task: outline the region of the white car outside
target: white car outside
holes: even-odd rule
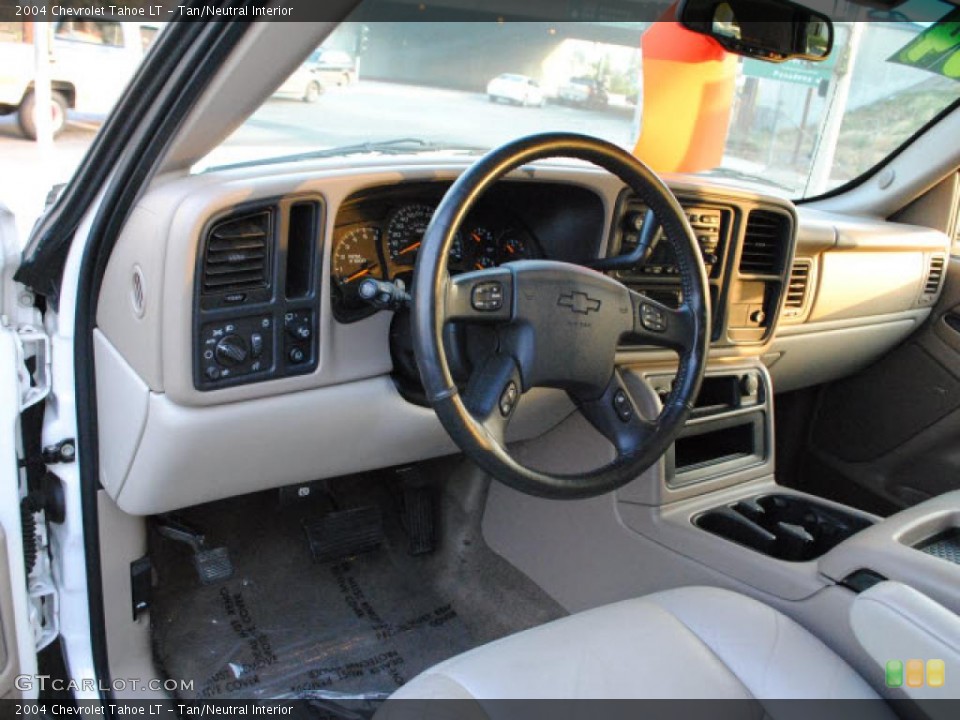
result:
[[[489,82],[487,88],[487,95],[491,102],[497,102],[501,100],[525,106],[531,106],[542,107],[545,101],[544,93],[537,81],[527,76],[516,74],[502,74]]]
[[[275,92],[274,96],[301,100],[308,103],[313,103],[317,101],[325,89],[321,80],[313,71],[311,65],[303,64],[292,74],[286,80]]]
[[[147,22],[121,22],[112,18],[94,21],[60,21],[56,23],[5,23],[0,34],[0,115],[16,112],[22,133],[32,140],[36,135],[33,85],[34,67],[34,51],[32,33],[41,28],[50,32],[50,68],[52,95],[51,112],[55,136],[65,128],[68,109],[87,114],[105,116],[120,97],[163,24]]]

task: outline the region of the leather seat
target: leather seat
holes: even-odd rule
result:
[[[774,609],[740,594],[716,588],[688,587],[659,593],[582,612],[494,642],[445,661],[419,675],[392,695],[392,699],[627,699],[650,698],[799,699],[876,699],[878,695],[848,664],[804,628]]]

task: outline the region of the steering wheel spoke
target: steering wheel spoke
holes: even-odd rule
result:
[[[476,271],[453,277],[447,286],[445,301],[445,321],[462,321],[486,323],[506,323],[512,321],[514,314],[514,275],[508,268],[491,268],[484,270]]]
[[[498,443],[503,443],[508,425],[514,414],[523,392],[520,370],[512,356],[501,351],[497,351],[488,356],[485,360],[470,376],[463,398],[465,406],[477,422],[481,424]]]
[[[677,309],[671,308],[642,294],[631,290],[630,295],[634,310],[634,322],[630,337],[641,344],[672,349],[682,354],[690,351],[696,338],[694,331],[696,319],[689,305],[685,302]]]
[[[628,391],[619,370],[615,370],[607,386],[599,397],[585,397],[581,394],[573,392],[569,394],[584,416],[597,430],[613,444],[619,455],[633,455],[646,444],[656,431],[656,425],[642,416]]]

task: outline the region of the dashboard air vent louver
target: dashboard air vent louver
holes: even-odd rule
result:
[[[784,304],[787,315],[800,315],[806,303],[811,271],[811,264],[809,260],[797,260],[793,265],[790,276]]]
[[[780,213],[763,210],[755,210],[749,213],[739,267],[740,274],[777,275],[781,272],[784,255],[789,243],[790,218]]]
[[[265,287],[268,285],[270,252],[272,241],[273,211],[268,209],[229,218],[218,222],[208,233],[203,261],[202,280],[202,291],[204,295],[231,293]]]
[[[943,279],[945,267],[945,258],[941,255],[935,255],[930,258],[927,278],[924,287],[924,295],[935,295],[939,292]]]

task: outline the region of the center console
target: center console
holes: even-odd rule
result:
[[[912,587],[960,615],[960,491],[953,491],[939,496],[896,514],[854,535],[825,554],[818,562],[818,568],[824,576],[838,583],[848,582],[849,578],[867,573],[876,578],[894,580]]]
[[[850,537],[873,524],[870,520],[839,508],[830,507],[811,498],[780,493],[773,493],[750,497],[725,504],[695,516],[693,520],[694,525],[713,534],[774,558],[790,561],[805,561],[818,558]]]
[[[643,539],[692,564],[692,582],[727,585],[779,607],[812,630],[846,658],[878,689],[890,697],[918,699],[957,697],[957,685],[887,688],[884,679],[885,665],[890,658],[960,660],[960,491],[946,494],[884,519],[776,484],[775,475],[771,381],[762,364],[742,359],[713,363],[686,426],[663,461],[639,480],[618,491],[616,508],[620,523]],[[630,386],[636,398],[648,387],[646,411],[655,412],[670,391],[674,376],[668,372],[646,371]]]
[[[660,463],[643,478],[618,491],[618,513],[626,526],[638,533],[760,591],[788,600],[800,600],[823,589],[826,584],[817,562],[876,525],[878,517],[778,485],[775,480],[773,389],[769,375],[760,361],[746,359],[712,362],[686,426]],[[630,389],[635,398],[646,396],[645,412],[656,412],[672,388],[674,373],[649,370],[635,377]]]

